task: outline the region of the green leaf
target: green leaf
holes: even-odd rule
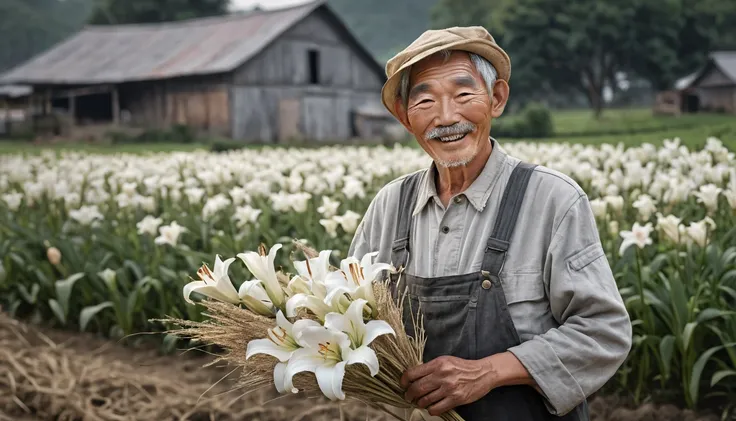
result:
[[[655,257],[653,261],[649,264],[649,268],[651,273],[655,274],[659,272],[669,261],[669,257],[666,253],[661,253]]]
[[[677,326],[681,328],[684,327],[684,323],[688,320],[688,302],[684,287],[679,277],[680,276],[674,276],[669,282],[671,293],[671,302],[677,322]]]
[[[698,314],[697,321],[699,323],[707,322],[716,318],[731,315],[736,314],[735,312],[731,311],[726,311],[713,308],[709,308],[702,311]]]
[[[714,386],[722,380],[727,377],[734,376],[736,376],[736,370],[723,370],[716,372],[712,377],[710,387]]]
[[[169,354],[174,351],[179,338],[178,336],[171,334],[166,334],[163,339],[162,344],[162,353]]]
[[[65,326],[66,324],[66,316],[60,304],[54,299],[50,299],[48,302],[50,308],[60,322]]]
[[[697,322],[689,322],[685,327],[683,331],[683,338],[682,336],[683,346],[684,350],[687,351],[688,350],[693,333],[698,324]]]
[[[721,284],[718,288],[728,295],[730,295],[731,298],[736,301],[736,290],[730,287],[722,285]]]
[[[674,347],[676,338],[672,335],[666,335],[662,340],[659,345],[660,355],[662,359],[663,366],[665,379],[668,379],[670,375],[671,362],[674,351]]]
[[[115,305],[111,302],[107,301],[100,304],[92,306],[88,306],[82,309],[80,313],[79,319],[80,327],[80,331],[84,331],[87,325],[92,318],[103,309],[112,307]]]
[[[40,287],[38,283],[34,283],[32,287],[30,293],[24,284],[18,284],[18,291],[25,301],[30,304],[36,304],[37,299],[39,291],[40,291]]]
[[[85,273],[76,273],[63,280],[56,281],[56,295],[59,303],[64,311],[65,316],[66,315],[69,307],[69,302],[74,284],[80,279],[85,276]]]
[[[707,363],[715,353],[727,347],[731,347],[736,346],[736,342],[728,344],[714,347],[707,350],[698,358],[693,366],[689,384],[688,387],[688,391],[692,404],[697,404],[700,384],[700,379],[703,371]]]
[[[144,274],[139,265],[134,262],[129,260],[125,260],[123,264],[124,267],[126,267],[132,271],[135,276],[136,281],[144,278]]]
[[[720,279],[721,283],[729,283],[735,281],[736,281],[736,269],[732,269],[723,274]]]

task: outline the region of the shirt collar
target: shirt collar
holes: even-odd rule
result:
[[[486,205],[492,190],[507,159],[507,154],[500,145],[497,140],[491,137],[492,151],[482,171],[476,179],[462,194],[466,196],[468,200],[478,212],[482,212]],[[434,199],[439,204],[441,203],[437,192],[435,183],[436,171],[436,164],[433,162],[425,173],[424,177],[419,186],[416,204],[412,216],[416,216],[426,206],[430,199]]]

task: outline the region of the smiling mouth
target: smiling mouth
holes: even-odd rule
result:
[[[459,141],[463,139],[467,136],[468,133],[464,133],[462,134],[458,134],[440,137],[436,138],[436,140],[438,140],[444,143],[450,143]]]

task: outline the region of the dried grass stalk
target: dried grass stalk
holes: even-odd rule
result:
[[[420,314],[412,317],[414,337],[407,335],[403,317],[403,297],[398,301],[393,297],[389,281],[373,283],[377,306],[377,319],[386,321],[394,330],[395,335],[382,335],[371,344],[379,360],[380,371],[375,377],[371,376],[367,368],[361,365],[348,365],[343,381],[343,389],[348,399],[359,401],[382,410],[397,418],[396,413],[380,405],[411,411],[417,408],[403,398],[405,391],[399,381],[405,370],[423,363],[423,351],[426,339]],[[210,320],[200,322],[176,319],[164,319],[159,321],[183,327],[168,331],[170,333],[217,345],[225,349],[226,353],[215,361],[225,361],[243,369],[238,387],[246,389],[261,387],[273,383],[273,369],[276,362],[272,357],[260,355],[245,360],[247,344],[250,340],[267,337],[267,331],[275,325],[274,319],[258,315],[234,305],[210,300],[202,301]],[[294,385],[303,393],[320,396],[321,392],[312,373],[300,373],[294,377]],[[294,241],[295,246],[308,258],[318,256],[317,252],[300,242]],[[440,416],[447,421],[462,421],[461,417],[453,410]],[[408,310],[413,315],[412,309]]]

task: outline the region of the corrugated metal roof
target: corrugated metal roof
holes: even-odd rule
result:
[[[31,86],[21,85],[0,85],[0,97],[18,98],[21,97],[26,96],[31,94],[33,90]]]
[[[283,9],[256,11],[240,15],[234,15],[160,24],[146,24],[103,26],[90,26],[63,42],[0,77],[0,83],[47,84],[76,84],[115,83],[168,78],[180,76],[212,74],[231,71],[247,61],[285,31],[324,4],[325,0],[318,0],[313,2]]]
[[[710,55],[713,61],[714,61],[717,67],[733,81],[736,82],[736,51],[731,51],[727,52],[716,52]]]
[[[708,57],[708,62],[696,72],[681,79],[676,83],[675,88],[681,90],[685,90],[697,85],[702,78],[714,67],[721,71],[732,81],[736,84],[736,51],[720,51],[710,53]]]

